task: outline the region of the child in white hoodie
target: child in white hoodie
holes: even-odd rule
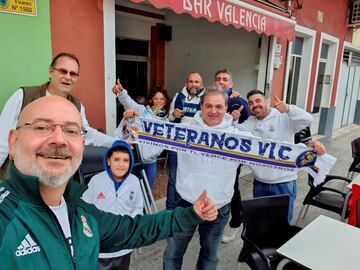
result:
[[[83,195],[83,199],[88,203],[92,203],[99,209],[116,214],[125,215],[133,217],[139,214],[143,214],[143,200],[139,180],[135,175],[131,174],[134,164],[134,158],[133,153],[129,145],[125,142],[120,140],[114,142],[111,147],[104,156],[103,162],[105,170],[91,178],[89,183],[89,187]],[[112,253],[101,253],[100,249],[98,268],[105,270],[118,269],[129,269],[132,250],[122,250]]]

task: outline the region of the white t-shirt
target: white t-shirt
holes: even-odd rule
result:
[[[69,219],[67,205],[63,197],[62,196],[61,202],[59,206],[48,206],[55,215],[59,223],[66,239],[71,252],[71,255],[74,256],[74,251],[71,237],[71,233]]]

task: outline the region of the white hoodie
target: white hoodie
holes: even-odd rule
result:
[[[226,161],[182,153],[178,153],[178,162],[176,179],[176,190],[184,200],[193,203],[199,197],[203,190],[207,190],[209,197],[216,203],[219,208],[227,204],[231,201],[236,173],[239,162]],[[191,124],[222,131],[223,132],[239,134],[246,136],[251,136],[251,133],[238,130],[232,126],[232,116],[226,113],[223,120],[219,125],[210,127],[204,123],[201,117],[201,111],[198,111],[195,115]]]
[[[294,143],[294,136],[296,132],[298,132],[306,127],[311,125],[313,118],[311,114],[294,105],[289,105],[289,112],[285,113],[281,113],[272,107],[269,114],[264,119],[260,120],[254,116],[250,116],[246,121],[241,124],[233,123],[236,127],[243,131],[247,131],[252,132],[253,136],[259,137],[265,139],[270,139],[282,142]],[[255,177],[255,179],[264,183],[273,184],[286,182],[296,180],[298,174],[294,171],[284,171],[271,168],[262,167],[250,165],[250,167]]]

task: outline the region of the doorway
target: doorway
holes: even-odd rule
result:
[[[148,84],[149,78],[148,74],[149,66],[149,42],[145,41],[121,38],[116,38],[116,77],[119,78],[122,85],[128,92],[128,93],[135,101],[140,100],[140,97],[146,97],[148,92]],[[117,99],[116,114],[116,120],[118,126],[123,116],[124,108]]]

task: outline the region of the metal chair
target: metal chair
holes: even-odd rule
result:
[[[145,213],[149,213],[149,214],[158,212],[152,192],[142,161],[138,145],[134,144],[132,145],[135,162],[135,164],[133,168],[132,173],[138,177],[140,181],[140,184],[143,196],[144,202]]]
[[[349,167],[347,177],[353,179],[355,173],[360,173],[360,137],[356,139],[354,139],[351,143],[352,153],[353,161]]]
[[[295,224],[298,224],[300,218],[304,218],[307,212],[310,205],[312,205],[329,211],[334,212],[340,215],[342,221],[345,221],[349,214],[348,203],[352,193],[351,190],[345,186],[352,181],[352,180],[345,177],[332,175],[327,175],[324,181],[320,185],[315,186],[313,177],[309,175],[308,182],[310,189],[304,199],[302,208]],[[342,185],[338,185],[342,188],[336,188],[333,186],[325,185],[330,183],[330,182],[334,183],[336,180],[339,184],[339,180]]]
[[[246,262],[251,269],[275,269],[278,264],[282,261],[283,257],[276,254],[276,250],[302,229],[296,226],[292,226],[288,223],[289,195],[279,195],[277,196],[273,196],[261,197],[248,200],[242,201],[243,215],[243,231],[240,237],[244,240],[244,244],[238,258],[238,262]],[[298,266],[291,262],[292,267],[287,269],[298,269]]]

